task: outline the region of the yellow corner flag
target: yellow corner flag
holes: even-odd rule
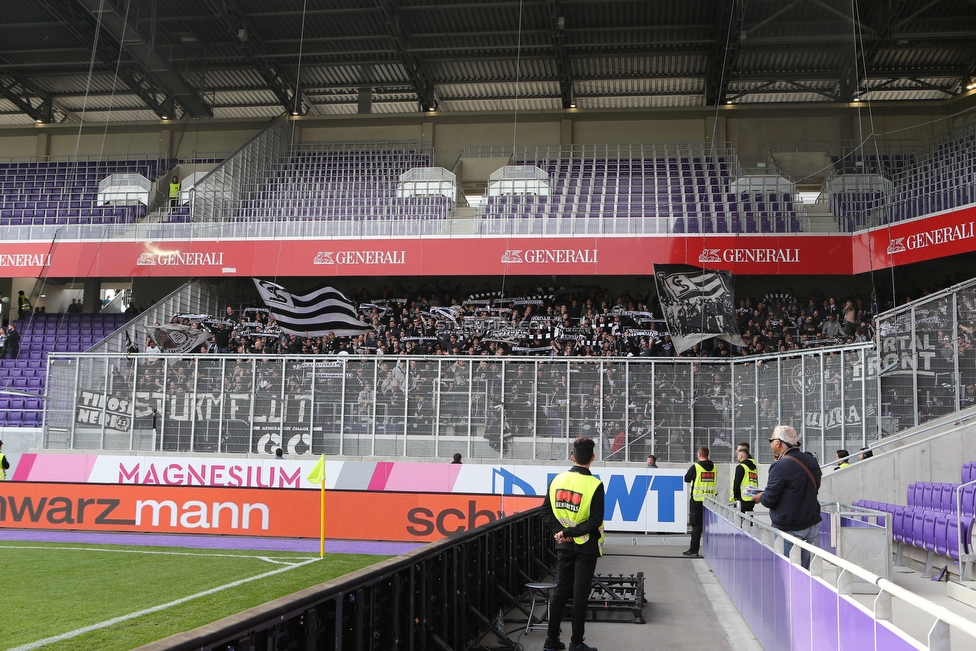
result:
[[[320,458],[307,477],[308,481],[314,484],[322,484],[325,480],[325,464],[326,458],[323,453]]]

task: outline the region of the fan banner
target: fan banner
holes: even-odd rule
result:
[[[740,346],[746,345],[738,332],[734,308],[734,293],[731,273],[726,271],[710,271],[683,265],[654,265],[655,277],[660,303],[665,316],[672,341],[678,354],[705,340],[715,337]]]

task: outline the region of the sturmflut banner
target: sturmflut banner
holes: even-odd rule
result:
[[[744,345],[735,320],[733,287],[731,274],[726,271],[709,271],[685,265],[654,265],[656,283],[661,305],[676,352],[680,353],[705,340],[716,337],[735,345]]]
[[[337,290],[328,286],[324,286],[305,294],[292,294],[282,286],[272,282],[254,278],[254,282],[262,298],[284,333],[299,336],[321,337],[333,333],[337,336],[356,336],[373,331],[372,327],[358,319],[354,304]]]

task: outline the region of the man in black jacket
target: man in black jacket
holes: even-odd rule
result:
[[[822,475],[819,465],[813,456],[799,450],[797,433],[791,426],[779,425],[773,431],[769,440],[772,451],[777,461],[771,465],[767,484],[763,492],[756,495],[754,499],[769,509],[771,522],[774,527],[811,544],[817,544],[821,517],[820,505],[817,497]],[[812,553],[802,549],[801,554],[801,564],[805,569],[809,569]],[[794,544],[787,541],[784,545],[784,553],[788,556]]]

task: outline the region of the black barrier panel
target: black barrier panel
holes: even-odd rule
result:
[[[555,562],[555,544],[539,507],[427,545],[413,552],[387,561],[205,626],[146,645],[139,651],[280,651],[297,649],[323,651],[461,651],[488,634],[498,609],[510,610],[514,605],[507,596],[524,594],[526,583],[538,581],[547,576]]]

